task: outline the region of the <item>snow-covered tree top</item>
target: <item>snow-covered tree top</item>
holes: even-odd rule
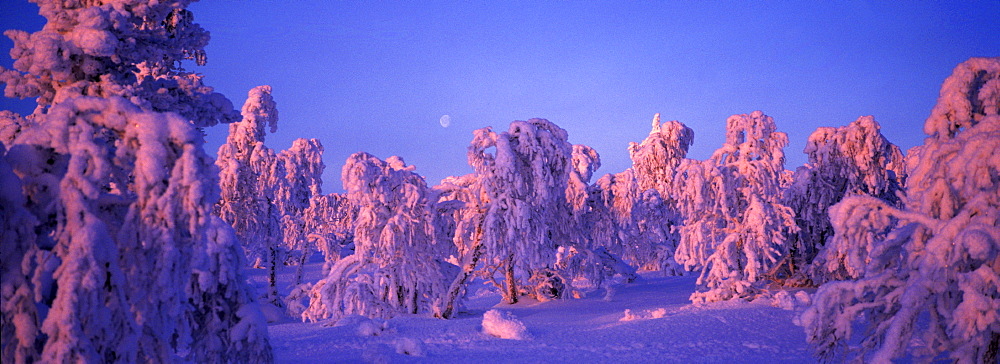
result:
[[[238,119],[229,100],[201,83],[202,76],[183,70],[181,60],[192,60],[200,66],[206,63],[204,48],[209,40],[209,33],[193,22],[193,13],[184,9],[191,0],[153,2],[138,0],[77,1],[73,0],[37,0],[39,14],[48,20],[42,30],[31,34],[18,30],[9,30],[4,33],[14,41],[11,51],[14,70],[0,69],[0,81],[6,84],[5,93],[7,97],[37,97],[39,107],[36,113],[45,111],[52,104],[75,96],[124,97],[145,110],[177,112],[200,127]]]
[[[993,58],[972,58],[960,64],[954,69],[953,74],[944,81],[937,104],[932,110],[931,115],[925,123],[924,132],[929,135],[936,138],[953,137],[959,130],[970,127],[980,122],[986,116],[1000,114],[1000,57]]]

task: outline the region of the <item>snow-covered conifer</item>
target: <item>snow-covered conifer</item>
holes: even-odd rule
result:
[[[884,363],[901,358],[931,361],[945,356],[958,362],[992,363],[1000,359],[1000,231],[1000,156],[996,151],[1000,150],[1000,58],[973,58],[959,65],[943,84],[938,101],[924,125],[925,143],[908,151],[906,191],[902,208],[896,208],[889,202],[868,196],[848,196],[834,208],[831,217],[837,239],[845,239],[844,244],[871,245],[863,273],[858,280],[829,282],[819,288],[810,307],[801,317],[809,340],[821,358],[836,360],[850,359]],[[892,230],[879,241],[871,242],[871,227],[881,227],[888,223]]]
[[[3,350],[3,362],[32,358],[47,362],[229,361],[254,362],[271,360],[266,328],[239,270],[240,256],[231,231],[210,213],[218,194],[216,171],[204,149],[201,128],[235,118],[231,102],[202,84],[200,75],[183,71],[178,65],[187,58],[202,64],[208,34],[193,22],[185,0],[154,3],[125,0],[103,5],[90,2],[38,1],[40,12],[48,21],[40,32],[7,31],[14,43],[15,70],[0,70],[8,97],[37,97],[38,108],[11,132],[7,123],[3,129],[10,147],[5,158],[21,181],[25,207],[37,219],[35,242],[20,265],[33,284],[37,321],[14,321],[18,339],[34,338],[37,353],[26,351],[20,342]],[[17,245],[3,244],[3,256],[20,254]],[[30,311],[11,312],[25,318],[33,315]],[[5,307],[23,303],[4,301]]]

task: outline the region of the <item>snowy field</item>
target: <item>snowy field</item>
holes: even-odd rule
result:
[[[287,317],[270,324],[269,328],[276,361],[280,363],[395,362],[578,362],[707,362],[800,363],[815,362],[808,350],[803,329],[793,324],[794,312],[773,307],[767,303],[724,302],[695,307],[687,299],[693,290],[695,277],[662,277],[656,274],[646,274],[636,283],[619,285],[611,301],[605,301],[602,292],[594,292],[582,299],[539,302],[527,298],[515,305],[500,304],[500,296],[483,284],[473,284],[465,310],[454,320],[439,320],[426,315],[402,315],[387,321],[387,329],[383,330],[380,324],[359,318],[345,320],[339,325],[330,322],[306,323]],[[483,313],[492,309],[509,312],[526,326],[528,339],[521,340],[502,339],[482,333]],[[254,270],[250,273],[259,293],[264,289],[264,270]],[[320,263],[308,265],[306,282],[320,279]],[[294,267],[285,267],[278,279],[286,288],[294,275]]]

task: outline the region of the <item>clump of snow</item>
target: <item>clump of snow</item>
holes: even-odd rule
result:
[[[630,309],[626,309],[624,312],[624,316],[618,321],[633,321],[637,320],[658,319],[666,317],[668,312],[666,308],[657,308],[648,310],[634,311]]]
[[[493,309],[484,313],[482,324],[483,330],[485,334],[504,339],[521,340],[526,340],[531,338],[530,334],[524,324],[509,312]]]
[[[418,340],[411,338],[407,337],[403,337],[398,339],[394,343],[395,349],[397,354],[400,354],[418,357],[424,357],[423,343]]]
[[[261,311],[266,322],[271,323],[278,322],[282,320],[285,316],[283,310],[276,305],[264,302],[259,303]]]
[[[794,293],[795,294],[783,290],[775,293],[770,297],[770,302],[771,306],[791,311],[803,309],[811,304],[811,296],[806,292],[801,290]]]

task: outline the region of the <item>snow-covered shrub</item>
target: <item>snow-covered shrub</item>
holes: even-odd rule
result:
[[[526,326],[511,313],[507,311],[503,311],[492,309],[484,313],[482,323],[483,331],[485,334],[504,339],[521,340],[526,340],[532,338],[526,327]]]
[[[750,114],[734,115],[727,119],[727,142],[714,153],[711,159],[703,163],[691,162],[682,163],[680,167],[684,182],[678,184],[683,190],[675,193],[687,219],[677,251],[677,260],[688,268],[702,270],[698,279],[699,290],[690,297],[695,302],[717,301],[738,298],[752,298],[759,289],[755,284],[763,280],[787,252],[786,237],[797,230],[791,209],[779,202],[784,156],[782,149],[787,143],[787,135],[777,131],[773,119],[758,110]]]
[[[868,247],[868,259],[858,280],[829,282],[820,287],[813,298],[813,305],[801,316],[808,338],[821,358],[832,360],[846,359],[879,362],[908,357],[928,361],[945,356],[959,362],[996,362],[1000,357],[1000,203],[1000,94],[1000,58],[972,58],[956,67],[952,75],[944,81],[938,101],[924,127],[925,143],[908,151],[906,194],[902,208],[893,207],[891,203],[868,196],[847,197],[836,207],[841,212],[831,215],[837,239],[846,239],[843,243]],[[883,226],[888,222],[892,230],[878,241],[871,241],[869,230]]]
[[[438,255],[431,218],[426,185],[422,177],[413,172],[414,166],[406,166],[400,157],[391,157],[383,161],[367,153],[359,152],[349,157],[342,171],[342,179],[352,205],[359,209],[355,226],[355,254],[337,261],[327,277],[314,285],[309,308],[303,314],[303,319],[313,321],[356,314],[372,317],[388,318],[400,313],[431,312],[433,304],[440,300],[447,286],[443,257]]]
[[[809,279],[819,283],[832,279],[857,278],[852,272],[864,267],[855,264],[858,253],[865,256],[866,252],[849,251],[848,247],[835,244],[827,245],[833,236],[833,230],[828,213],[829,208],[848,195],[867,195],[876,197],[897,205],[905,176],[902,153],[879,132],[880,126],[870,115],[839,128],[821,127],[810,135],[805,150],[810,162],[795,171],[793,184],[784,191],[783,202],[795,211],[795,219],[800,232],[790,236],[788,261],[790,265],[790,274],[798,280]],[[808,265],[812,264],[815,257],[815,266],[809,270]]]
[[[4,157],[20,179],[23,207],[35,216],[34,235],[20,241],[34,245],[19,259],[25,279],[31,281],[36,311],[7,312],[8,306],[24,304],[4,293],[4,315],[19,315],[14,325],[18,342],[3,347],[3,362],[38,360],[44,362],[216,362],[223,361],[254,362],[271,360],[266,325],[240,272],[243,257],[231,228],[210,213],[218,197],[217,170],[204,150],[202,128],[238,119],[230,101],[201,83],[201,75],[180,69],[182,59],[203,65],[208,33],[192,21],[187,1],[148,2],[129,0],[111,2],[37,1],[47,24],[38,32],[7,31],[14,42],[14,70],[0,69],[6,96],[36,98],[38,105],[33,114],[16,120],[17,126],[4,125],[4,143],[11,148]],[[4,258],[23,254],[17,244],[2,244]]]

